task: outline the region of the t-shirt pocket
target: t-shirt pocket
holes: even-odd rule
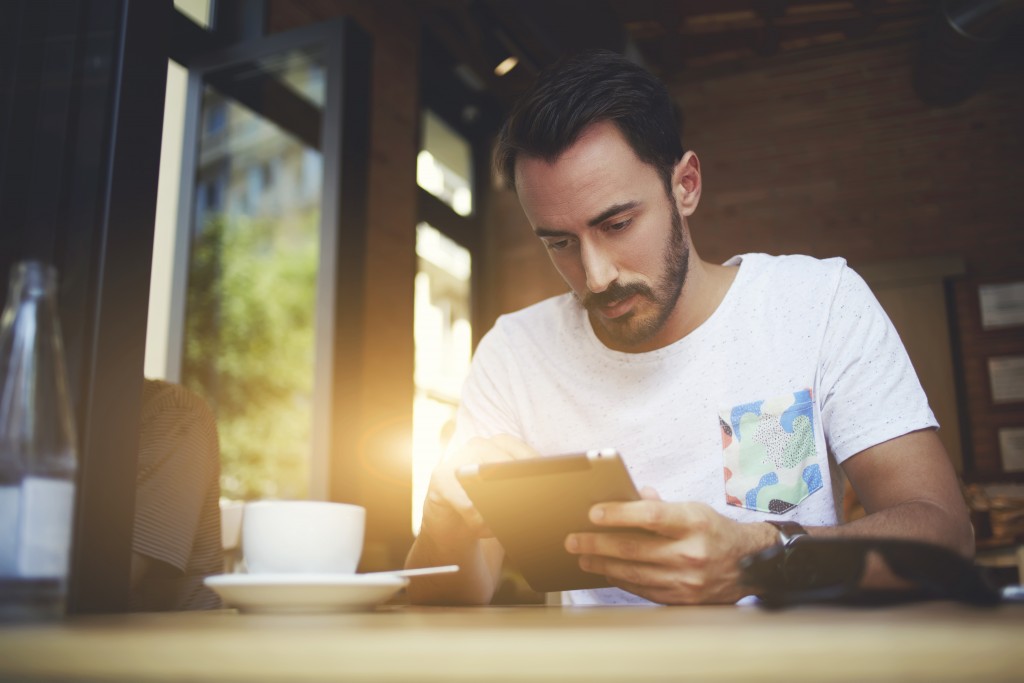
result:
[[[730,505],[758,511],[778,514],[785,513],[823,486],[821,469],[816,452],[814,423],[815,415],[811,389],[805,389],[775,398],[743,404],[721,410],[719,415],[723,448],[726,503]]]

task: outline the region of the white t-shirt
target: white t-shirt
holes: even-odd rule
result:
[[[568,292],[500,318],[479,344],[464,391],[451,448],[474,436],[515,435],[546,456],[613,446],[620,451],[637,487],[652,486],[665,501],[701,501],[734,520],[791,519],[807,525],[836,525],[841,518],[842,475],[834,464],[887,439],[938,425],[897,333],[865,282],[840,259],[748,254],[728,260],[740,270],[722,302],[709,319],[685,337],[662,349],[635,354],[613,351],[597,339],[585,311]],[[574,604],[647,602],[618,588],[568,592],[563,599]]]

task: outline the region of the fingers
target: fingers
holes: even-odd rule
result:
[[[436,468],[431,478],[424,510],[424,524],[429,520],[433,528],[447,528],[460,535],[466,534],[481,538],[493,536],[454,474],[461,467],[468,464],[506,461],[538,456],[533,449],[515,437],[508,435],[500,435],[489,439],[473,438],[452,454]]]
[[[660,565],[629,562],[606,557],[586,555],[579,558],[579,566],[586,571],[603,575],[616,583],[626,583],[636,586],[658,586],[676,583],[682,574],[678,569],[670,569]]]
[[[585,571],[604,576],[612,585],[657,603],[670,604],[685,604],[734,602],[745,594],[738,584],[738,573],[734,562],[718,557],[713,557],[706,536],[694,535],[681,539],[674,539],[643,533],[610,532],[606,533],[580,533],[570,535],[565,542],[568,551],[579,555],[579,566]]]
[[[660,565],[635,563],[595,556],[582,556],[579,565],[586,571],[605,576],[610,584],[653,601],[661,603],[684,604],[704,601],[703,593],[706,584],[704,574],[698,570],[690,570]]]
[[[640,501],[607,503],[596,504],[591,508],[589,516],[592,522],[601,526],[642,528],[664,536],[680,538],[692,533],[706,531],[712,515],[718,515],[709,507],[699,503],[666,503],[657,498],[646,498]],[[645,491],[654,491],[645,487]]]
[[[633,561],[602,555],[583,555],[579,557],[579,566],[586,571],[604,576],[612,585],[657,603],[670,604],[693,604],[708,601],[707,588],[708,573],[700,566],[690,566],[685,563],[665,564]],[[620,534],[604,534],[610,536]]]
[[[622,503],[603,503],[591,507],[590,519],[597,524],[606,527],[607,531],[573,533],[566,538],[565,546],[568,552],[578,555],[581,569],[605,576],[611,584],[655,602],[677,604],[732,602],[743,596],[746,588],[739,585],[737,561],[750,545],[749,538],[753,532],[762,533],[756,525],[743,524],[727,518],[705,504],[688,502],[670,503],[658,500],[645,491],[644,500]],[[637,531],[625,531],[630,527]]]
[[[443,481],[436,475],[432,480],[427,494],[423,511],[423,526],[441,535],[456,538],[466,537],[471,538],[491,538],[493,534],[488,528],[464,491],[458,484]]]
[[[706,565],[708,556],[707,541],[701,536],[690,536],[680,539],[669,539],[661,536],[639,532],[620,532],[600,533],[585,532],[570,534],[565,540],[565,549],[572,554],[594,558],[605,558],[632,563],[642,563],[654,565],[682,565],[700,569]]]
[[[741,591],[733,590],[709,591],[707,585],[699,583],[671,583],[667,585],[656,585],[638,584],[609,577],[608,581],[611,585],[644,598],[652,602],[669,605],[730,604],[734,604],[747,593]]]

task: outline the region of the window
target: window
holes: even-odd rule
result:
[[[351,339],[358,337],[361,320],[340,320],[335,307],[339,291],[360,302],[363,278],[358,254],[365,237],[363,181],[367,165],[369,38],[349,21],[339,19],[226,46],[206,42],[184,55],[189,69],[170,63],[159,196],[145,375],[182,383],[203,396],[217,415],[222,458],[221,489],[225,497],[244,499],[276,497],[355,500],[357,493],[334,488],[345,477],[332,478],[331,454],[353,452],[344,423],[350,395],[359,395]]]
[[[423,145],[417,159],[417,181],[419,186],[441,200],[461,216],[470,216],[473,211],[472,179],[473,175],[471,145],[439,117],[428,109],[424,111],[422,122]]]
[[[195,183],[201,187],[219,188],[215,194],[207,190],[207,206],[197,214],[190,248],[182,382],[205,397],[217,414],[222,456],[222,492],[227,498],[309,498],[317,288],[320,235],[320,193],[286,196],[281,189],[299,183],[303,160],[310,155],[319,158],[319,139],[307,140],[212,85],[205,85],[202,98],[203,120],[223,119],[219,126],[204,126],[199,140]],[[323,87],[320,51],[296,50],[260,62],[259,79],[269,73],[308,103],[322,108]],[[232,70],[207,80],[237,79],[233,85],[244,91],[249,72]],[[270,168],[280,168],[281,182],[272,182]],[[321,187],[322,176],[314,180]]]
[[[428,49],[424,86],[424,107],[421,117],[420,151],[417,158],[417,181],[420,191],[420,222],[417,227],[417,274],[415,280],[415,391],[413,411],[412,475],[413,479],[412,529],[417,534],[421,523],[423,503],[432,471],[442,456],[453,431],[463,383],[468,373],[474,340],[473,314],[480,298],[474,295],[480,277],[473,267],[480,248],[478,207],[475,195],[485,132],[477,113],[481,110],[479,95],[462,87],[452,68]]]
[[[414,327],[415,341],[415,393],[413,413],[413,531],[418,534],[422,513],[422,506],[431,472],[440,459],[454,424],[461,386],[468,372],[472,348],[472,332],[470,306],[470,283],[472,266],[470,252],[428,224],[422,223],[417,226],[417,257],[418,267],[415,283]]]
[[[206,29],[211,28],[211,20],[212,0],[174,0],[174,5],[176,9],[200,26]]]

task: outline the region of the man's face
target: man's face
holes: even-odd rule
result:
[[[679,339],[671,324],[677,313],[681,291],[686,278],[690,250],[681,215],[655,168],[639,160],[613,123],[599,123],[586,130],[580,139],[552,164],[533,157],[520,157],[516,164],[516,188],[526,216],[547,249],[553,264],[587,310],[596,334],[609,348],[637,353],[659,348]]]

